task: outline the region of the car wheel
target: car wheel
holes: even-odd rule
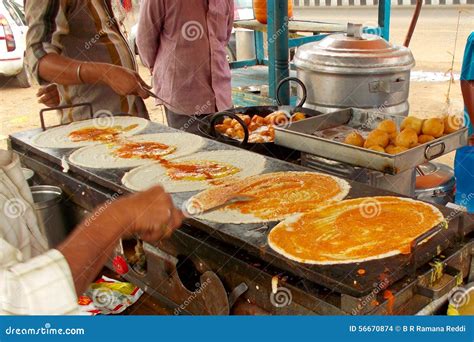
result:
[[[27,88],[31,87],[32,82],[31,81],[31,77],[30,72],[29,72],[27,67],[25,66],[24,66],[21,72],[16,77],[17,80],[21,88]]]

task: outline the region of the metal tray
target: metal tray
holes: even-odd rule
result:
[[[249,151],[276,158],[281,160],[292,161],[298,160],[301,156],[301,152],[275,145],[273,142],[255,143],[249,143],[246,138],[242,141],[236,140],[218,132],[213,126],[221,122],[226,117],[234,118],[239,121],[240,119],[234,115],[239,114],[244,114],[252,117],[256,115],[264,117],[276,111],[285,111],[293,114],[297,112],[302,112],[308,117],[319,115],[323,113],[302,107],[278,106],[255,106],[251,107],[237,107],[207,117],[198,123],[198,128],[202,136],[245,149]],[[241,123],[244,128],[244,132],[248,134],[246,125]]]
[[[366,133],[376,128],[381,121],[388,119],[395,121],[399,127],[404,117],[377,112],[350,108],[318,116],[290,124],[288,127],[275,127],[275,144],[311,154],[357,166],[375,170],[394,175],[413,168],[466,145],[468,141],[467,127],[460,130],[396,155],[392,155],[345,144],[341,138],[350,131],[355,130]]]

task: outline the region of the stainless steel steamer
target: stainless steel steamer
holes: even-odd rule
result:
[[[377,35],[362,33],[362,25],[349,24],[347,33],[333,34],[317,42],[306,44],[297,49],[294,61],[297,71],[297,76],[305,85],[307,89],[307,100],[305,106],[325,113],[348,107],[367,109],[376,109],[383,113],[407,116],[409,109],[408,101],[410,78],[410,73],[415,64],[411,51],[405,47],[393,45]],[[302,96],[301,90],[297,95]]]

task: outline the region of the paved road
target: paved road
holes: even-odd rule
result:
[[[438,8],[423,7],[410,47],[417,62],[416,70],[445,71],[450,69],[459,17],[459,26],[457,44],[455,55],[454,71],[459,73],[462,56],[466,39],[470,32],[474,30],[474,5],[454,7]],[[377,8],[350,8],[310,8],[298,9],[294,12],[296,18],[345,23],[349,21],[367,24],[373,24],[377,22]],[[414,8],[396,7],[392,9],[391,24],[391,41],[399,44],[403,44]]]

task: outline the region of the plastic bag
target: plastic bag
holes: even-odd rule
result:
[[[103,276],[99,280],[91,284],[85,294],[78,299],[78,303],[82,314],[87,315],[101,315],[117,314],[121,313],[136,302],[144,292],[140,288],[130,283],[122,282]]]

